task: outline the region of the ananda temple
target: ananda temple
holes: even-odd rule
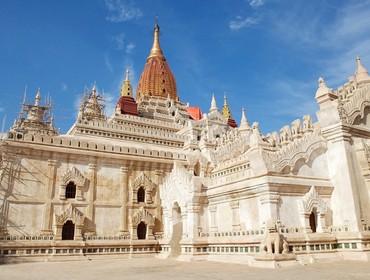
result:
[[[329,88],[323,78],[319,78],[317,91],[311,95],[317,101],[317,116],[304,115],[274,132],[262,134],[258,122],[250,123],[243,109],[240,123],[234,120],[226,98],[220,107],[213,96],[208,112],[201,112],[200,107],[192,107],[178,94],[175,77],[160,45],[158,24],[154,26],[153,45],[146,60],[136,90],[131,87],[129,72],[125,75],[113,114],[105,115],[103,97],[95,85],[88,90],[80,105],[76,120],[64,135],[54,127],[50,103],[38,89],[32,101],[24,101],[19,116],[0,142],[0,262],[16,261],[88,258],[131,257],[146,255],[163,258],[174,257],[180,260],[207,260],[242,263],[259,266],[274,266],[280,263],[304,263],[327,259],[368,261],[370,257],[370,76],[358,56],[355,62],[354,73],[345,84],[336,89]]]

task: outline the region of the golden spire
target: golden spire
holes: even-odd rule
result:
[[[222,109],[222,113],[225,119],[232,119],[232,117],[230,109],[228,104],[226,95],[224,95],[224,104]]]
[[[141,102],[144,96],[167,98],[178,101],[175,78],[173,75],[161,49],[159,43],[159,27],[156,22],[154,29],[154,39],[152,48],[149,55],[147,59],[139,80],[138,85],[136,92],[136,101]]]
[[[155,57],[155,56],[159,57],[163,57],[163,53],[160,46],[159,39],[160,32],[160,28],[157,22],[157,17],[156,19],[154,29],[154,34],[153,45],[149,55],[148,58]]]
[[[127,69],[126,71],[125,78],[122,84],[121,89],[121,96],[127,96],[132,97],[132,89],[129,78],[129,70]]]

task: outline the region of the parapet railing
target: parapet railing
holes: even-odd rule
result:
[[[93,151],[106,152],[131,155],[144,156],[155,158],[163,158],[177,160],[186,160],[186,155],[181,153],[165,151],[151,149],[145,148],[140,148],[130,147],[118,145],[114,145],[107,143],[94,142],[93,140],[81,139],[74,139],[73,137],[65,136],[60,136],[38,135],[28,134],[24,135],[18,134],[22,137],[7,137],[9,139],[21,142],[32,142],[30,143],[49,145],[59,147],[64,147],[80,149],[88,150]]]

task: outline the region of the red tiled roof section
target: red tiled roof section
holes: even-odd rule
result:
[[[173,74],[170,69],[159,43],[159,27],[156,23],[154,30],[154,36],[153,45],[139,80],[137,89],[136,94],[136,101],[141,102],[143,96],[151,96],[167,98],[169,96],[173,100],[178,100],[177,92],[176,87],[176,82]]]
[[[121,96],[117,103],[117,106],[119,106],[121,113],[122,114],[126,114],[138,116],[138,113],[137,104],[134,98],[133,98],[129,96]]]
[[[177,95],[176,84],[175,79],[165,58],[163,57],[149,57],[145,65],[138,84],[137,93],[137,100],[140,100],[142,95],[146,95],[167,98],[167,96],[174,100],[178,100]]]
[[[231,127],[236,128],[237,126],[237,124],[235,120],[231,118],[229,118],[228,121],[228,125]]]
[[[202,113],[199,107],[187,107],[187,109],[186,109],[188,113],[193,120],[200,120],[202,117]]]

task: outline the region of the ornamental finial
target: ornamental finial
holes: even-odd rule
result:
[[[159,38],[160,32],[160,28],[158,24],[158,17],[156,17],[155,20],[154,32],[153,41],[153,45],[148,58],[157,56],[159,57],[163,57],[163,53],[160,46]]]
[[[356,68],[355,77],[357,82],[368,81],[370,81],[370,77],[367,70],[363,65],[359,56],[357,56],[356,59]]]
[[[214,94],[212,94],[211,104],[210,111],[211,112],[216,111],[218,110]]]
[[[225,93],[224,95],[224,104],[222,109],[222,113],[225,119],[232,119],[232,115],[227,101],[227,97]]]

